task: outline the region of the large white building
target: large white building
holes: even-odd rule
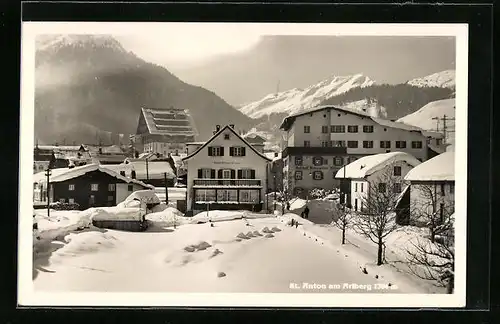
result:
[[[411,155],[404,152],[389,152],[391,153],[376,154],[363,157],[347,165],[339,170],[336,174],[336,179],[347,179],[347,201],[354,211],[363,210],[363,203],[371,192],[376,191],[384,192],[389,190],[393,192],[395,197],[400,195],[406,188],[407,184],[405,184],[404,178],[410,170],[422,163]],[[378,188],[371,188],[371,185],[376,185]]]
[[[188,143],[188,155],[182,159],[187,168],[187,215],[192,215],[208,209],[228,210],[233,209],[245,209],[259,211],[264,208],[265,192],[267,181],[267,169],[270,159],[256,149],[236,132],[232,124],[221,128],[218,124],[214,134],[207,142]]]
[[[424,161],[439,153],[432,150],[428,145],[429,133],[419,128],[401,123],[374,117],[362,112],[329,106],[323,106],[287,117],[283,121],[280,128],[286,132],[286,140],[283,144],[282,156],[284,160],[283,178],[284,190],[293,195],[303,195],[313,188],[331,189],[339,185],[339,181],[334,178],[340,168],[364,156],[397,151],[409,153],[420,161]]]
[[[405,176],[405,180],[410,182],[410,216],[414,222],[418,222],[422,212],[430,214],[431,210],[439,214],[441,219],[454,213],[455,197],[455,156],[454,151],[447,151],[421,164],[413,169]]]

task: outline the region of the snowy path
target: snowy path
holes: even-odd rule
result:
[[[78,240],[79,233],[73,241],[54,251],[34,280],[35,290],[105,291],[152,292],[315,292],[336,293],[343,292],[402,293],[409,292],[397,288],[397,282],[392,281],[391,289],[378,290],[393,279],[375,278],[374,274],[362,274],[355,256],[347,254],[334,246],[304,236],[302,230],[286,226],[277,218],[250,219],[248,227],[243,219],[216,223],[212,228],[210,224],[184,225],[174,230],[168,229],[153,232],[133,233],[110,230],[105,232],[87,232],[94,239]],[[203,250],[188,252],[183,248],[207,241],[211,246]],[[236,241],[236,235],[257,231],[264,235]],[[264,227],[272,228],[276,226],[281,230],[268,239],[262,231]],[[345,284],[366,285],[357,289],[349,289]],[[314,289],[314,285],[326,284],[326,289]],[[214,256],[216,248],[223,253]],[[290,284],[297,284],[297,289],[290,288]],[[303,289],[304,282],[312,286]],[[224,272],[226,276],[218,277],[219,272]]]

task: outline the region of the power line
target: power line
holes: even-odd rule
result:
[[[443,117],[433,117],[432,120],[436,120],[436,131],[439,132],[439,128],[440,122],[442,122],[442,126],[443,140],[445,144],[446,142],[447,134],[455,131],[454,129],[450,130],[450,125],[447,124],[448,121],[453,121],[456,119],[453,117],[449,117],[444,114]]]

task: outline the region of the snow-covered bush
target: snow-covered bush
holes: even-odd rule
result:
[[[328,194],[332,193],[332,190],[330,190],[319,188],[313,188],[309,193],[310,200],[311,199],[321,199],[325,198]]]
[[[77,203],[66,203],[56,202],[50,204],[51,209],[58,210],[78,210],[80,209],[80,205]]]

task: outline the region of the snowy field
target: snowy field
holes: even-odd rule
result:
[[[34,256],[34,288],[40,291],[135,292],[306,292],[341,293],[345,292],[392,293],[430,293],[427,285],[388,266],[377,267],[372,265],[375,259],[370,250],[357,249],[353,244],[340,245],[340,233],[336,228],[320,226],[301,219],[298,228],[287,225],[291,218],[299,218],[293,214],[277,216],[244,212],[231,212],[211,211],[208,216],[204,212],[192,218],[183,217],[176,209],[167,208],[158,212],[146,215],[151,224],[149,231],[137,233],[93,228],[89,223],[92,211],[75,212],[63,211],[51,213],[51,218],[61,219],[59,231],[47,225],[53,221],[40,224],[40,236],[46,238],[36,245],[37,252]],[[86,223],[88,228],[80,229]]]

